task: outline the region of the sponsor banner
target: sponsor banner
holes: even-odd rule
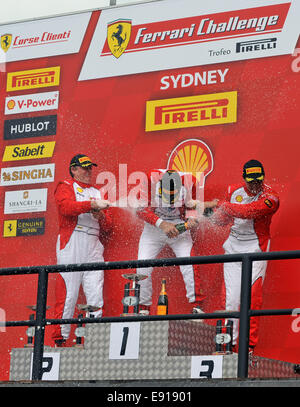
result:
[[[24,113],[41,111],[58,109],[59,91],[55,91],[53,92],[47,92],[32,94],[10,97],[12,96],[6,97],[5,102],[5,115]]]
[[[54,149],[55,145],[55,141],[50,142],[45,142],[25,144],[15,145],[6,146],[4,152],[2,162],[10,161],[16,161],[29,159],[33,159],[48,158],[53,156]]]
[[[188,139],[181,142],[174,148],[169,157],[168,162],[166,168],[168,168],[180,172],[188,173],[192,173],[196,178],[198,182],[199,188],[204,187],[205,182],[205,178],[213,171],[214,164],[213,155],[210,149],[202,140],[196,139]]]
[[[21,213],[34,212],[39,212],[46,211],[47,205],[47,188],[42,189],[37,189],[14,191],[9,191],[5,192],[4,214]]]
[[[277,38],[269,38],[260,40],[245,41],[237,42],[236,47],[236,52],[239,53],[246,52],[259,51],[276,48],[277,44]]]
[[[8,140],[20,138],[24,138],[44,136],[54,135],[56,134],[57,120],[57,115],[50,115],[48,116],[42,116],[30,118],[17,119],[7,120],[4,121],[4,139]]]
[[[45,231],[45,218],[28,218],[24,219],[4,220],[3,237],[11,237],[28,236],[43,235]]]
[[[1,178],[0,185],[3,186],[19,185],[52,182],[54,181],[55,168],[55,164],[54,163],[50,164],[38,165],[17,167],[5,168],[1,168]]]
[[[60,66],[44,68],[22,71],[15,72],[11,72],[7,74],[7,84],[6,91],[15,91],[31,89],[54,86],[58,86],[60,81]]]
[[[212,64],[238,60],[287,54],[291,54],[295,47],[299,34],[299,29],[297,23],[297,17],[300,13],[300,2],[295,0],[289,2],[274,0],[253,1],[247,0],[229,0],[222,2],[215,0],[204,3],[197,0],[167,0],[163,2],[131,6],[121,8],[103,10],[101,14],[82,69],[78,80],[84,80],[176,68]],[[267,46],[254,46],[246,52],[237,52],[238,43],[257,40],[270,40],[271,38],[276,40],[266,41]]]
[[[236,122],[237,114],[237,92],[228,92],[177,98],[148,101],[146,104],[146,131],[166,130],[180,128],[203,126],[230,123]]]
[[[0,35],[1,47],[6,55],[6,62],[17,61],[39,58],[57,55],[61,55],[75,53],[79,52],[91,15],[91,12],[78,14],[39,20],[0,26]]]

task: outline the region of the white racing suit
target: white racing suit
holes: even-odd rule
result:
[[[184,174],[181,172],[182,184],[178,200],[174,206],[167,205],[163,206],[159,192],[160,185],[159,181],[166,170],[153,170],[148,177],[148,193],[147,198],[148,206],[141,209],[136,213],[140,218],[145,221],[144,228],[139,243],[138,260],[150,259],[154,259],[166,245],[171,247],[176,257],[189,257],[194,255],[193,248],[193,243],[190,231],[188,230],[174,238],[169,238],[159,227],[162,221],[167,221],[175,224],[182,223],[187,219],[188,213],[184,203],[189,199],[195,198],[195,178],[183,181]],[[194,306],[199,305],[204,298],[200,285],[200,275],[198,265],[181,265],[180,269],[184,282],[186,290],[186,296],[189,302]],[[152,303],[152,267],[138,268],[136,273],[147,275],[146,279],[139,281],[140,287],[140,305],[150,306]]]
[[[279,207],[279,199],[276,193],[269,187],[264,184],[263,191],[255,195],[251,195],[244,185],[237,186],[233,185],[228,188],[228,193],[227,202],[222,204],[216,214],[216,223],[225,224],[231,221],[233,222],[228,239],[224,243],[223,247],[226,254],[244,253],[268,251],[270,243],[270,226],[272,217]],[[231,263],[224,263],[224,278],[226,293],[226,310],[231,311],[238,311],[240,306],[241,286],[241,262],[233,262]],[[252,265],[251,309],[261,309],[262,303],[262,287],[265,276],[267,265],[267,261],[254,261]],[[250,328],[249,345],[253,347],[257,345],[258,337],[259,317],[252,317],[250,321]],[[236,344],[238,336],[238,319],[233,319],[233,345]]]
[[[154,259],[167,244],[173,251],[176,257],[189,257],[193,255],[193,244],[190,231],[186,231],[175,238],[168,238],[166,234],[161,229],[146,223],[140,239],[139,245],[138,258],[139,260],[146,259]],[[195,303],[196,299],[196,288],[195,286],[197,278],[195,274],[193,265],[181,265],[180,269],[186,289],[186,297],[190,303]],[[152,267],[146,268],[139,268],[137,273],[149,276],[147,278],[140,281],[140,304],[150,306],[152,303]],[[182,223],[182,219],[176,219],[171,222],[174,223]],[[200,299],[198,296],[198,303]]]
[[[97,188],[71,180],[59,184],[56,190],[55,195],[59,213],[60,223],[60,232],[57,241],[56,251],[57,255],[57,264],[88,263],[99,262],[103,261],[103,246],[99,239],[100,226],[98,220],[89,212],[91,208],[90,204],[92,199],[101,199],[100,192]],[[87,304],[99,308],[92,314],[96,317],[102,316],[104,274],[103,270],[89,270],[91,271],[67,272],[62,272],[57,275],[56,288],[56,302],[55,311],[57,319],[64,319],[73,318],[74,311],[78,296],[81,283],[85,295]],[[71,326],[64,324],[57,325],[53,335],[53,339],[66,339],[69,337]]]

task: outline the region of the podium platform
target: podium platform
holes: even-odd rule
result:
[[[117,380],[216,379],[233,379],[237,377],[238,354],[215,355],[215,327],[198,321],[188,320],[183,321],[156,321],[86,324],[85,333],[84,347],[58,348],[45,347],[44,352],[42,380],[84,381],[88,380],[107,381]],[[288,378],[299,377],[294,371],[294,365],[286,362],[256,357],[249,364],[249,377],[266,378]],[[16,381],[31,380],[32,348],[17,348],[11,350],[10,381]]]

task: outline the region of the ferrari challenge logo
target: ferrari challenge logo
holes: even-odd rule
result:
[[[127,47],[130,39],[131,34],[132,20],[127,20],[121,19],[123,20],[117,20],[108,24],[107,31],[107,42],[110,50],[113,55],[118,58],[123,54]]]
[[[4,52],[7,52],[10,47],[10,46],[12,42],[12,35],[10,34],[5,34],[1,36],[1,47]]]

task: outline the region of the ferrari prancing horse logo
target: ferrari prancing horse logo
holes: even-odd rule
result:
[[[7,52],[12,42],[12,35],[10,34],[5,34],[1,36],[1,47],[4,52]]]
[[[131,20],[119,19],[108,24],[107,29],[107,40],[109,48],[112,54],[117,58],[118,58],[123,54],[127,47],[130,39],[132,22]]]

